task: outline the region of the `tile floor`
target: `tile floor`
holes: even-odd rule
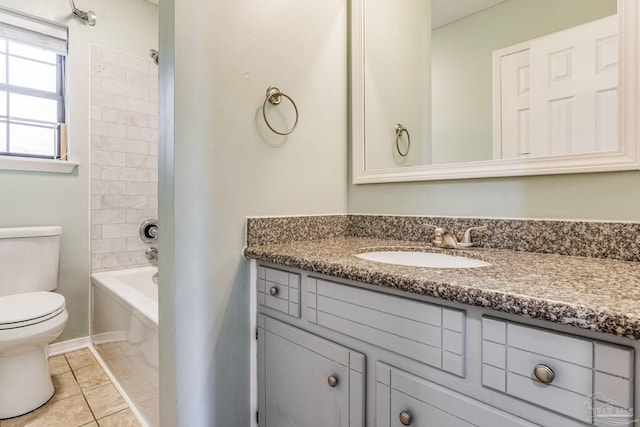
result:
[[[56,390],[54,396],[43,406],[31,412],[16,418],[0,420],[0,427],[78,427],[82,426],[93,427],[140,427],[139,423],[92,354],[87,348],[62,355],[51,357],[49,361],[50,372]]]

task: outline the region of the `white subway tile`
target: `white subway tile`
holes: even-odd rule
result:
[[[148,150],[150,155],[154,155],[157,156],[158,154],[158,141],[150,141],[149,144],[149,150]]]
[[[140,127],[145,128],[150,128],[150,117],[148,114],[133,112],[126,112],[125,123],[128,125]]]
[[[127,183],[120,181],[106,181],[92,180],[91,187],[92,195],[125,195],[127,188]],[[100,200],[100,208],[109,208],[109,206],[104,205],[101,198]]]
[[[100,195],[96,194],[92,194],[91,197],[91,209],[101,209],[102,207],[102,201]]]
[[[153,209],[158,209],[158,196],[156,195],[150,195],[149,198],[149,207]]]
[[[121,64],[130,70],[133,70],[145,73],[149,73],[149,66],[153,64],[152,59],[142,58],[130,55],[122,55]]]
[[[148,99],[157,103],[158,101],[158,90],[157,88],[153,89],[153,88],[148,90]]]
[[[130,111],[144,113],[151,115],[157,114],[158,110],[157,106],[157,102],[153,102],[131,98],[126,98],[126,107],[127,111]]]
[[[128,89],[128,85],[126,82],[105,78],[102,81],[102,86],[101,90],[106,93],[110,94],[121,95],[127,97],[129,96]]]
[[[130,209],[126,211],[126,222],[138,225],[147,219],[154,218],[158,218],[158,213],[157,209]]]
[[[144,252],[147,248],[151,246],[155,246],[156,245],[151,245],[147,243],[143,242],[139,236],[135,236],[137,237],[128,237],[126,240],[126,245],[127,251],[140,251],[144,253]]]
[[[149,89],[145,87],[126,83],[127,93],[127,97],[130,98],[142,100],[149,100]]]
[[[104,227],[100,224],[92,224],[91,227],[91,239],[101,239],[102,237],[102,227]]]
[[[91,179],[94,180],[101,180],[102,178],[102,169],[99,167],[92,167],[91,170]]]
[[[145,154],[138,154],[128,153],[126,156],[126,160],[127,166],[132,167],[139,168],[158,169],[158,156],[154,156]]]
[[[97,209],[91,211],[91,224],[106,224],[123,223],[128,222],[128,213],[126,209]]]
[[[102,230],[103,238],[136,237],[139,239],[138,231],[138,227],[134,224],[106,224],[102,226]]]
[[[158,169],[148,169],[148,181],[157,183],[158,181]]]
[[[108,137],[126,138],[126,125],[122,124],[105,122],[100,120],[91,120],[91,134],[96,135]]]
[[[145,196],[157,195],[158,191],[158,183],[140,182],[126,182],[126,193],[130,195],[147,195]]]
[[[157,114],[153,115],[149,115],[149,123],[148,127],[154,129],[158,130],[158,118]]]
[[[97,71],[92,73],[90,82],[90,86],[91,90],[100,91],[102,91],[102,79],[103,81],[101,74]],[[97,66],[98,68],[99,70],[99,66]]]
[[[108,151],[96,150],[92,150],[91,157],[91,164],[94,165],[119,166],[127,166],[127,154],[125,153]]]
[[[158,132],[154,129],[132,126],[126,126],[126,136],[128,139],[148,141],[158,141]]]
[[[126,111],[123,109],[108,107],[100,107],[101,114],[99,115],[101,116],[100,120],[104,122],[116,123],[121,124],[126,124]]]
[[[126,109],[127,105],[127,99],[125,96],[108,93],[104,92],[100,90],[91,89],[91,105],[102,107],[111,107],[115,108]]]
[[[104,137],[102,140],[102,150],[107,151],[115,151],[125,153],[134,153],[145,154],[149,152],[149,142],[145,141],[130,140],[123,138]]]
[[[107,194],[102,196],[102,209],[115,209],[120,208],[133,209],[137,209],[148,208],[148,196],[132,195],[123,195]]]
[[[102,254],[91,255],[91,270],[94,271],[99,270],[103,268],[102,258]]]
[[[158,76],[149,73],[145,73],[134,70],[129,69],[127,72],[127,82],[131,84],[147,88],[148,89],[158,89]]]
[[[121,252],[126,250],[127,238],[114,238],[112,239],[102,239],[92,240],[92,254],[100,254],[116,252]]]

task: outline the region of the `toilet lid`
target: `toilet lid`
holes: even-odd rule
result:
[[[0,297],[0,329],[10,329],[27,326],[32,324],[39,323],[54,317],[65,310],[65,300],[62,295],[50,292],[31,292]]]

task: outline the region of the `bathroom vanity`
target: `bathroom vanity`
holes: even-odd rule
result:
[[[257,305],[258,393],[258,424],[262,427],[291,425],[314,426],[534,426],[635,425],[634,408],[638,405],[636,380],[639,327],[638,314],[639,263],[558,255],[483,249],[452,253],[483,260],[491,266],[467,269],[422,268],[377,263],[354,256],[381,248],[436,252],[443,251],[416,242],[350,237],[249,246],[244,253],[251,259]]]

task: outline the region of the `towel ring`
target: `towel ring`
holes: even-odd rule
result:
[[[266,94],[266,98],[263,104],[262,110],[264,119],[266,123],[270,130],[279,135],[288,135],[294,131],[298,123],[299,116],[297,107],[294,101],[289,96],[282,92],[276,87],[272,86],[267,88]],[[291,103],[295,111],[295,121],[293,125],[289,130],[282,132],[277,130],[272,127],[267,118],[265,109],[268,102],[274,105],[278,105],[282,102],[282,97],[287,98]]]
[[[405,127],[400,124],[397,124],[396,127],[395,131],[396,135],[396,149],[401,156],[404,157],[408,155],[410,148],[411,143],[409,131]],[[407,137],[407,148],[405,152],[403,153],[400,148],[399,144],[399,140],[403,133],[406,133]]]

